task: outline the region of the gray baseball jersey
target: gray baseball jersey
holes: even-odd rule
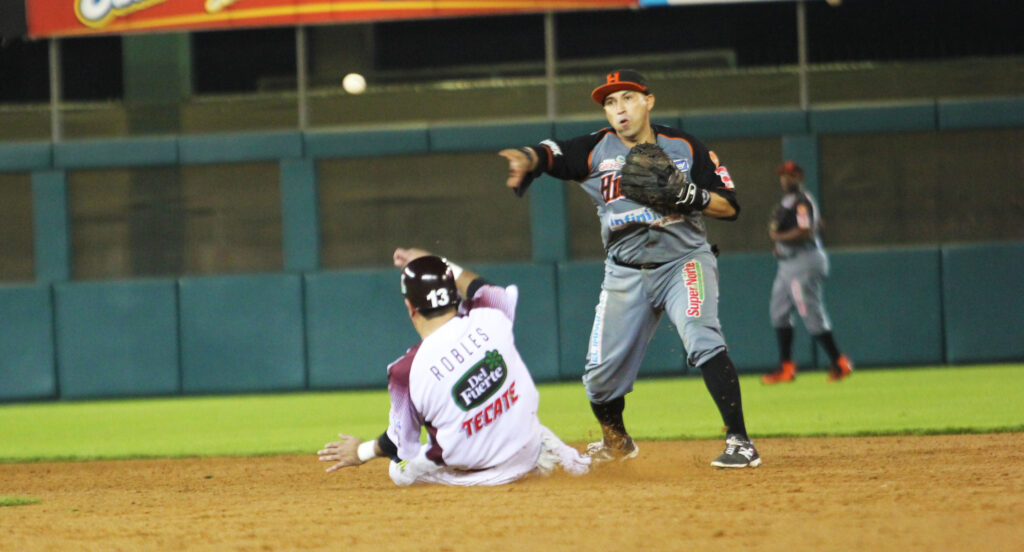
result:
[[[820,218],[817,203],[809,193],[801,188],[797,191],[785,193],[773,214],[773,222],[777,231],[784,231],[797,227],[811,230],[813,236],[811,240],[803,240],[791,242],[782,241],[776,242],[776,251],[778,259],[789,259],[809,250],[823,249],[820,237]]]
[[[812,230],[812,239],[790,242],[776,241],[775,248],[779,266],[773,285],[769,309],[772,326],[776,328],[792,327],[795,314],[800,314],[810,335],[817,335],[832,329],[824,301],[824,282],[829,272],[829,263],[819,235],[820,219],[818,208],[814,199],[806,190],[802,189],[785,194],[773,214],[773,223],[779,232],[797,227]]]
[[[718,269],[708,243],[702,214],[661,213],[622,196],[619,190],[620,172],[629,149],[610,128],[605,129],[566,141],[546,140],[534,149],[540,159],[535,175],[544,171],[560,179],[576,181],[593,202],[601,222],[601,235],[607,255],[601,293],[596,309],[583,380],[591,401],[601,403],[627,394],[631,389],[650,339],[663,313],[667,314],[679,332],[690,364],[697,366],[726,348],[718,317]],[[733,181],[713,152],[693,136],[669,127],[653,124],[656,140],[676,165],[698,185],[727,199],[739,213]]]

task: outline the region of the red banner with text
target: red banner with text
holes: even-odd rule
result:
[[[637,0],[318,0],[25,0],[29,35],[34,38],[104,34],[138,33],[269,26],[284,26],[349,22],[536,12],[637,7]]]

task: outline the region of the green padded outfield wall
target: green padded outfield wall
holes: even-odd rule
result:
[[[1024,356],[1024,243],[980,244],[943,247],[942,286],[946,342],[946,361],[953,363],[1020,361]]]
[[[177,305],[176,281],[167,279],[107,282],[61,283],[54,286],[56,321],[57,360],[61,398],[84,398],[141,395],[167,395],[179,393]]]
[[[49,286],[10,287],[0,290],[0,301],[6,313],[0,347],[3,353],[4,399],[71,398],[374,387],[385,385],[385,366],[418,341],[400,301],[394,269],[350,272],[182,278],[177,304],[173,280],[146,280],[54,284],[55,306],[50,306]],[[990,362],[1020,359],[1023,294],[1011,267],[1024,264],[1024,243],[957,247],[831,252],[832,272],[825,290],[838,342],[861,367],[952,362]],[[517,341],[538,382],[580,378],[603,270],[602,262],[571,262],[558,264],[473,266],[497,285],[518,284]],[[773,369],[778,359],[766,305],[776,265],[767,254],[734,254],[720,257],[722,329],[738,368],[746,372]],[[685,374],[684,352],[674,329],[665,319],[654,335],[640,376]],[[794,351],[801,366],[822,365],[799,321]],[[51,311],[57,316],[55,332],[48,323]],[[56,354],[60,385],[53,373]],[[50,344],[56,334],[56,353]]]
[[[302,280],[298,274],[263,274],[179,279],[182,391],[187,394],[200,393],[229,393],[298,390],[306,388]]]
[[[58,393],[54,359],[51,289],[45,285],[17,285],[0,287],[0,375],[0,400],[54,398]]]
[[[943,362],[943,330],[941,292],[940,255],[938,248],[881,250],[847,250],[830,252],[831,274],[826,283],[826,301],[833,324],[833,332],[839,346],[860,366],[892,366],[938,364]],[[820,349],[817,357],[821,366],[827,365],[827,358]]]
[[[387,382],[386,367],[419,341],[419,337],[408,318],[399,288],[398,271],[393,269],[337,272],[318,272],[305,274],[305,309],[309,370],[309,387],[317,389],[384,387]]]

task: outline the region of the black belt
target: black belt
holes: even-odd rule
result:
[[[642,269],[647,270],[655,269],[667,264],[672,261],[661,262],[659,263],[646,263],[636,264],[628,263],[621,261],[614,257],[611,257],[612,262],[617,265],[638,270]]]

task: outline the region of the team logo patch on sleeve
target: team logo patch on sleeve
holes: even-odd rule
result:
[[[731,190],[735,188],[734,183],[726,167],[724,166],[719,166],[715,171],[715,173],[720,179],[724,187]]]
[[[508,375],[508,371],[504,358],[497,350],[491,350],[486,353],[484,358],[468,370],[455,384],[452,388],[452,396],[459,408],[464,411],[468,411],[484,403],[501,388]]]
[[[701,262],[693,260],[684,264],[682,271],[683,280],[687,290],[687,303],[686,316],[693,318],[700,317],[705,296]]]
[[[809,212],[807,206],[803,204],[799,204],[797,207],[797,225],[802,229],[806,229],[810,228],[810,217]]]

